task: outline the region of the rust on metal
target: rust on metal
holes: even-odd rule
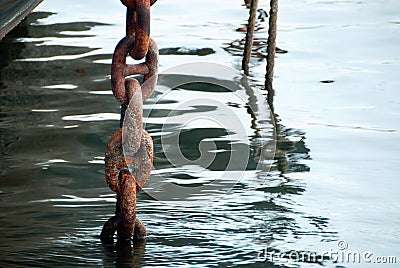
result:
[[[132,58],[136,60],[140,60],[146,55],[148,47],[150,31],[150,6],[151,4],[149,0],[122,0],[121,2],[127,7],[126,24],[126,36],[128,37],[135,36],[135,45],[129,52]]]
[[[124,243],[130,243],[131,240],[136,241],[145,238],[147,234],[145,226],[140,220],[136,218],[136,193],[138,189],[135,178],[128,170],[124,169],[119,174],[118,182],[119,186],[119,191],[117,195],[117,200],[115,216],[111,217],[104,225],[101,235],[102,242],[112,242],[115,231],[117,231],[118,241]]]
[[[113,93],[116,99],[122,103],[127,103],[128,99],[125,88],[125,77],[137,74],[144,75],[144,83],[145,89],[142,89],[143,100],[147,99],[152,93],[157,82],[158,60],[158,49],[156,43],[151,38],[149,39],[148,50],[145,61],[144,63],[134,64],[126,64],[126,55],[135,47],[135,36],[129,37],[127,36],[120,40],[120,41],[116,47],[113,56],[111,70],[111,81]],[[146,81],[150,79],[150,82]]]
[[[100,237],[103,242],[112,243],[116,231],[119,243],[135,242],[146,237],[146,229],[144,225],[136,216],[136,194],[146,183],[150,177],[153,161],[153,143],[149,134],[142,127],[142,104],[153,92],[157,82],[158,62],[158,49],[156,43],[149,37],[150,29],[150,6],[156,2],[148,0],[120,0],[127,8],[127,25],[126,36],[120,40],[115,49],[113,56],[111,68],[111,85],[114,96],[121,104],[121,114],[120,127],[110,138],[105,156],[105,171],[106,181],[111,190],[116,191],[117,197],[115,214],[104,225]],[[137,64],[126,64],[126,58],[129,53],[135,59],[139,60],[145,57],[145,62]],[[135,79],[130,75],[143,75],[143,81],[142,85]]]
[[[119,173],[123,170],[127,170],[129,165],[133,169],[132,171],[137,179],[136,181],[140,191],[149,178],[152,166],[153,154],[153,144],[150,136],[144,129],[140,135],[140,146],[136,152],[129,151],[124,153],[122,141],[122,128],[119,128],[112,136],[108,144],[105,159],[105,171],[107,184],[109,185],[110,189],[117,193],[120,191],[119,184]]]
[[[136,181],[134,176],[130,174],[128,170],[122,170],[119,174],[119,188],[120,190],[117,196],[117,206],[116,213],[118,218],[118,222],[119,228],[117,228],[118,239],[123,241],[130,240],[133,235],[135,226],[136,216]]]

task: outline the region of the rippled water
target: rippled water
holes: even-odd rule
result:
[[[184,104],[187,100],[207,97],[236,110],[246,134],[237,141],[247,148],[256,149],[259,131],[277,130],[277,151],[270,171],[258,175],[264,179],[263,186],[253,190],[244,180],[229,192],[213,193],[219,200],[209,205],[193,202],[157,201],[143,191],[139,193],[138,204],[139,217],[146,225],[149,236],[145,244],[136,245],[133,252],[102,245],[98,237],[103,224],[114,212],[116,198],[104,181],[104,153],[109,138],[118,127],[119,107],[111,93],[109,76],[111,56],[115,46],[124,33],[124,9],[120,1],[75,1],[45,1],[26,20],[0,43],[0,130],[1,165],[0,190],[0,264],[7,267],[102,266],[197,266],[311,267],[323,264],[329,267],[356,266],[351,263],[335,263],[333,259],[325,258],[323,263],[286,263],[282,260],[260,262],[259,253],[266,248],[277,251],[320,254],[330,249],[337,249],[337,241],[345,240],[351,250],[370,251],[376,256],[397,256],[400,263],[399,241],[400,237],[399,162],[399,118],[400,28],[399,3],[395,1],[311,1],[280,2],[278,17],[278,46],[281,50],[276,59],[274,111],[278,123],[274,126],[268,112],[255,114],[267,118],[260,121],[254,119],[248,108],[261,107],[265,64],[264,60],[267,22],[259,20],[255,38],[259,45],[255,50],[249,82],[237,81],[238,91],[249,96],[248,103],[235,103],[235,93],[208,86],[193,84],[175,89],[149,112],[157,94],[143,105],[149,116],[146,127],[155,140],[155,168],[176,183],[205,183],[208,177],[218,176],[229,149],[227,138],[236,125],[226,130],[214,125],[205,128],[199,123],[185,129],[181,141],[184,155],[198,157],[197,143],[204,139],[217,140],[219,161],[199,176],[191,167],[169,166],[164,155],[175,148],[161,147],[162,121],[174,107]],[[247,12],[240,1],[172,1],[157,1],[152,10],[152,35],[161,50],[160,70],[190,62],[215,62],[239,70],[241,62],[240,52]],[[197,116],[209,116],[214,110],[222,118],[227,115],[214,103],[204,103],[191,110]],[[178,113],[169,127],[179,127],[180,117]],[[254,176],[254,166],[246,168],[245,177]]]

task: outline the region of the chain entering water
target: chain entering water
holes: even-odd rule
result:
[[[142,120],[142,104],[153,92],[157,82],[158,62],[158,49],[156,43],[149,37],[150,31],[150,6],[154,4],[157,0],[120,0],[127,7],[126,24],[126,35],[116,46],[113,56],[111,70],[111,83],[114,96],[121,104],[121,113],[120,128],[114,133],[109,141],[105,157],[105,174],[107,183],[111,190],[116,191],[117,197],[115,216],[111,217],[104,225],[100,237],[104,243],[113,243],[113,238],[116,230],[119,242],[134,242],[144,238],[146,234],[146,229],[144,225],[136,216],[136,194],[146,183],[150,176],[153,160],[153,144],[150,135],[143,129]],[[137,61],[145,58],[145,62],[137,64],[126,64],[126,58],[128,54]],[[142,85],[135,79],[127,76],[143,75],[143,81]],[[132,108],[127,110],[130,103]]]

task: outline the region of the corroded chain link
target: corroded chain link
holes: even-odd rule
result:
[[[126,30],[126,35],[116,46],[113,56],[111,70],[111,79],[112,91],[115,97],[121,104],[121,116],[120,127],[112,136],[108,144],[105,156],[105,170],[107,183],[111,190],[116,191],[117,197],[115,216],[111,217],[104,225],[101,234],[101,241],[106,242],[112,242],[116,230],[119,242],[143,239],[146,235],[146,229],[144,225],[136,216],[136,194],[144,185],[150,177],[153,159],[153,144],[150,136],[142,127],[142,104],[153,92],[157,82],[158,60],[158,49],[156,43],[149,37],[150,31],[150,7],[157,0],[120,0],[127,7]],[[134,64],[126,64],[126,58],[128,54],[135,60],[145,59],[144,63]],[[143,75],[143,81],[142,85],[134,78],[126,78],[132,75]]]

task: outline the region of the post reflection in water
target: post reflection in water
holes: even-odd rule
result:
[[[302,154],[302,159],[310,159],[308,154],[310,150],[305,146],[305,133],[298,131],[293,131],[280,124],[279,117],[275,111],[274,105],[274,101],[275,92],[273,86],[273,81],[275,61],[276,46],[277,24],[278,0],[271,0],[270,5],[270,11],[268,32],[267,51],[267,61],[265,79],[265,88],[267,91],[267,100],[274,118],[277,134],[277,144],[278,144],[276,153],[277,167],[283,177],[288,172],[308,172],[310,168],[305,165],[296,165],[292,166],[290,162],[298,161],[298,159],[291,161],[287,161],[291,154]],[[291,141],[287,136],[293,135],[301,139],[296,142]]]
[[[268,174],[258,174],[266,176],[264,188],[259,190],[271,193],[271,198],[263,205],[274,207],[274,210],[284,212],[281,214],[277,214],[275,218],[271,218],[264,226],[266,233],[270,233],[270,236],[263,236],[265,247],[261,252],[265,253],[265,251],[286,252],[285,258],[289,258],[290,252],[298,252],[300,255],[305,252],[286,245],[284,248],[275,247],[276,242],[280,240],[285,240],[285,236],[290,233],[295,234],[296,239],[301,239],[301,236],[311,234],[297,217],[290,217],[290,215],[303,214],[301,218],[307,220],[309,225],[317,227],[318,231],[311,231],[311,233],[323,236],[322,241],[332,241],[336,240],[336,232],[328,230],[329,226],[329,219],[316,215],[307,215],[306,213],[293,210],[286,206],[279,205],[292,195],[299,195],[306,191],[305,183],[300,180],[296,179],[296,174],[311,171],[305,160],[310,160],[310,150],[305,143],[306,137],[306,133],[300,130],[287,127],[282,124],[277,111],[274,106],[274,101],[275,91],[273,85],[275,58],[276,53],[287,53],[287,51],[280,49],[276,47],[277,23],[278,0],[270,0],[270,7],[268,33],[268,38],[266,42],[257,42],[253,43],[252,53],[253,57],[266,58],[267,63],[264,84],[264,88],[267,92],[266,96],[275,126],[276,136],[276,146],[274,162],[270,171]],[[244,39],[233,42],[225,49],[235,55],[240,55],[235,51],[239,48],[236,44],[244,44]],[[316,262],[320,264],[330,261],[329,257],[319,255],[315,251],[318,260],[302,260],[305,262]],[[255,32],[260,34],[265,34],[259,18],[256,23]],[[262,86],[252,78],[251,85],[245,88]],[[262,54],[256,52],[263,50],[259,46],[266,46],[266,53]],[[266,256],[265,261],[272,265],[270,256]],[[248,9],[250,6],[250,1],[245,1]],[[255,35],[255,39],[259,40],[263,38]],[[249,98],[250,101],[255,99]]]

